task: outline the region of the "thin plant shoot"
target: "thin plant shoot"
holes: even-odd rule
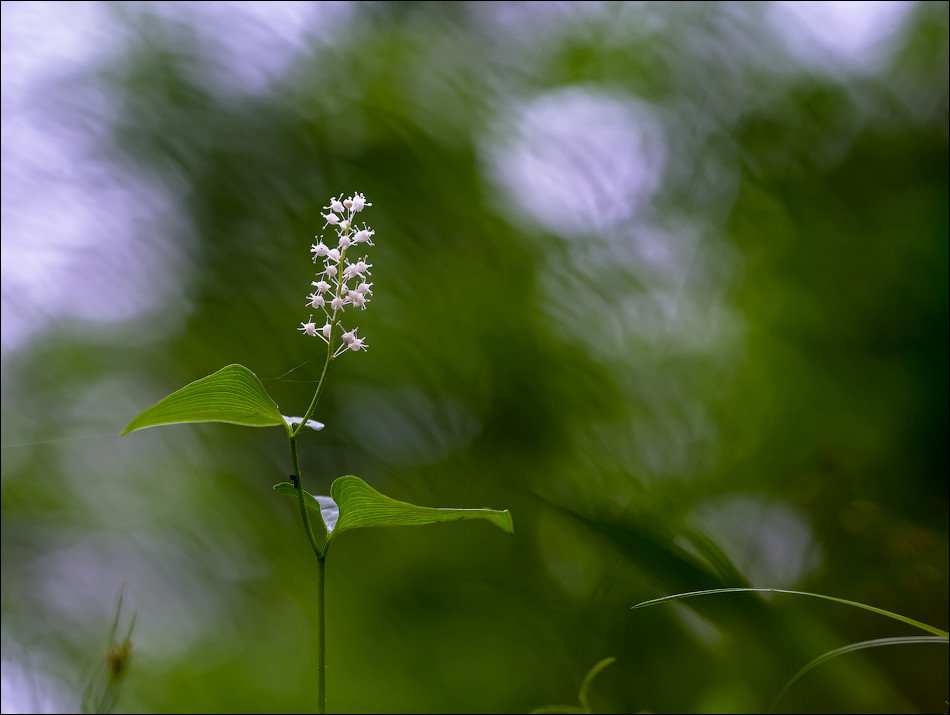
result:
[[[290,454],[290,481],[274,485],[275,491],[296,501],[304,532],[316,560],[317,608],[317,704],[319,713],[326,712],[326,640],[325,591],[327,551],[335,538],[349,530],[368,527],[418,525],[482,518],[511,534],[514,530],[508,510],[430,508],[388,498],[354,475],[343,476],[332,482],[329,496],[315,496],[305,489],[297,452],[303,429],[320,430],[325,426],[313,419],[325,388],[333,362],[348,353],[365,352],[369,346],[355,322],[373,298],[372,265],[366,250],[373,245],[374,229],[356,219],[372,204],[359,192],[347,198],[333,197],[323,209],[324,228],[333,231],[330,240],[318,234],[310,248],[311,258],[318,266],[305,304],[311,311],[306,321],[301,321],[298,329],[305,338],[316,338],[326,346],[326,355],[317,386],[302,417],[285,417],[257,376],[243,365],[231,364],[178,390],[133,418],[122,434],[153,426],[189,422],[224,422],[253,427],[281,426],[287,434]]]

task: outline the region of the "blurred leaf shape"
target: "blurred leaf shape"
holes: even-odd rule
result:
[[[586,675],[579,690],[579,698],[580,706],[566,705],[555,705],[538,708],[532,711],[533,715],[561,713],[576,713],[589,714],[594,712],[590,704],[588,697],[589,689],[595,677],[607,667],[616,662],[616,657],[608,657],[601,660],[590,669]]]
[[[255,427],[276,426],[288,427],[276,403],[272,400],[255,374],[247,368],[238,364],[231,364],[210,375],[199,379],[176,391],[133,418],[120,435],[125,435],[136,430],[159,425],[192,422],[223,422]]]
[[[320,514],[332,537],[345,531],[359,528],[393,526],[416,526],[443,522],[476,519],[485,519],[513,535],[513,523],[509,511],[484,508],[436,508],[419,506],[393,499],[380,493],[357,477],[349,475],[336,479],[331,486],[331,497],[316,497],[304,491],[305,504]],[[277,492],[296,499],[297,491],[292,483],[282,482],[273,486]]]
[[[642,602],[632,606],[632,610],[658,604],[663,602],[679,600],[697,596],[712,595],[724,593],[757,592],[779,593],[811,597],[830,601],[858,608],[899,621],[945,639],[950,638],[948,632],[905,616],[869,605],[836,597],[815,593],[769,588],[721,588],[676,594]]]

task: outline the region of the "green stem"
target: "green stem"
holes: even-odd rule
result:
[[[318,669],[317,691],[318,699],[318,713],[326,713],[326,658],[325,635],[326,630],[325,609],[325,551],[321,552],[321,546],[317,542],[313,533],[308,510],[303,499],[303,491],[296,446],[296,439],[291,436],[290,441],[295,484],[297,492],[299,508],[307,536],[317,561],[317,601],[318,635],[317,649]],[[325,543],[322,548],[325,549],[327,544]]]
[[[318,614],[318,642],[317,646],[318,672],[318,712],[322,714],[326,712],[326,643],[325,596],[325,556],[317,556],[317,592]]]
[[[302,478],[300,474],[299,463],[297,453],[296,438],[291,435],[290,440],[291,455],[294,481],[298,498],[298,503],[306,534],[315,555],[318,559],[322,558],[321,545],[318,544],[313,531],[308,510],[304,500],[304,491],[302,485]]]
[[[297,450],[297,436],[313,413],[325,386],[326,379],[333,356],[332,343],[332,331],[326,359],[322,373],[310,404],[299,425],[289,433],[292,466],[300,513],[307,537],[317,561],[317,602],[318,634],[317,649],[318,671],[317,689],[318,699],[318,713],[326,713],[326,655],[325,636],[326,630],[325,607],[325,553],[327,542],[319,544],[313,532],[309,511],[304,500],[304,492]],[[325,538],[326,534],[325,527],[323,531]]]
[[[331,338],[329,342],[327,356],[322,373],[310,404],[300,423],[294,428],[290,434],[292,442],[304,426],[313,413],[326,383],[326,378],[333,358],[332,353],[333,334],[331,332]],[[295,468],[295,474],[299,475]]]

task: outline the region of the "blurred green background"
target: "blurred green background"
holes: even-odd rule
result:
[[[281,712],[314,708],[314,564],[293,505],[270,490],[290,469],[283,432],[215,424],[158,428],[118,438],[129,418],[175,389],[234,361],[252,368],[287,415],[304,412],[321,365],[320,343],[297,332],[313,271],[308,252],[329,196],[362,191],[374,205],[361,216],[376,230],[374,301],[358,321],[371,350],[338,359],[317,417],[327,429],[305,435],[300,451],[306,487],[323,494],[334,476],[354,473],[388,495],[424,505],[511,508],[514,538],[482,522],[355,532],[336,541],[328,560],[328,703],[331,711],[522,712],[553,703],[574,704],[585,671],[607,655],[619,659],[592,686],[593,707],[602,711],[759,712],[810,658],[851,641],[915,633],[897,623],[822,601],[724,596],[631,612],[633,603],[677,591],[748,584],[817,591],[869,603],[948,627],[948,12],[947,3],[3,3],[2,695],[4,712],[77,710],[83,684],[104,656],[118,591],[138,617],[120,712]],[[948,649],[926,644],[848,655],[807,675],[778,707],[781,712],[944,712],[948,689]]]

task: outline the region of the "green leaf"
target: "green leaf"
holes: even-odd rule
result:
[[[224,422],[254,427],[275,426],[287,426],[276,404],[270,397],[255,374],[242,365],[231,364],[206,377],[196,380],[168,396],[153,406],[134,417],[121,434],[125,435],[136,430],[159,425],[192,422]]]
[[[304,505],[318,515],[325,530],[320,534],[315,534],[321,553],[325,553],[330,540],[339,533],[350,529],[381,526],[421,525],[447,521],[455,521],[469,519],[487,519],[509,533],[514,533],[510,512],[487,509],[442,509],[417,506],[392,499],[381,494],[355,476],[346,476],[336,479],[331,487],[332,497],[313,495],[301,489]],[[273,485],[275,491],[294,500],[299,501],[297,488],[291,482],[283,482]]]
[[[815,593],[769,588],[721,588],[676,594],[646,601],[633,605],[632,610],[669,601],[679,600],[697,596],[712,595],[726,593],[753,592],[763,592],[787,594],[811,597],[830,601],[858,608],[899,621],[945,639],[949,638],[947,632],[935,627],[902,615],[862,603]]]
[[[366,527],[423,525],[441,522],[474,519],[486,519],[510,534],[514,532],[510,514],[507,510],[434,508],[418,506],[395,500],[381,494],[356,476],[344,476],[335,480],[331,487],[332,500],[339,506],[339,518],[333,530],[332,536],[347,530]]]
[[[935,643],[947,645],[948,639],[938,636],[912,636],[910,637],[894,637],[877,639],[854,643],[828,651],[811,661],[794,675],[785,685],[773,702],[768,712],[772,712],[789,689],[804,675],[817,666],[840,655],[876,647],[906,644]]]

